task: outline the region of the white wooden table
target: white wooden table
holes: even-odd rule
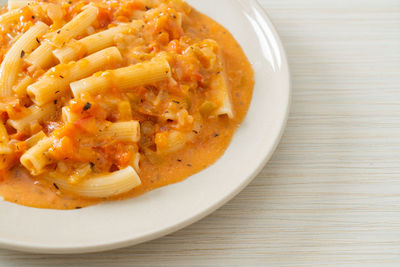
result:
[[[72,256],[36,255],[0,250],[0,266],[45,265],[144,265],[153,266],[204,265],[249,266],[253,265],[274,266],[336,266],[340,265],[375,266],[400,266],[400,0],[261,0],[277,28],[286,47],[292,71],[294,92],[292,109],[286,133],[275,155],[256,180],[230,203],[209,217],[187,228],[169,236],[138,246],[100,254]]]

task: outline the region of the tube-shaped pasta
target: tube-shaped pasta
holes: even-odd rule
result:
[[[143,25],[143,21],[138,20],[128,24],[122,24],[112,28],[88,36],[77,41],[73,41],[69,43],[64,47],[53,51],[54,56],[62,63],[66,63],[70,61],[76,60],[84,56],[102,50],[115,44],[114,40],[116,35],[123,33],[129,34],[127,33],[135,32]]]
[[[34,79],[33,78],[29,76],[25,76],[15,87],[14,85],[13,91],[20,97],[26,96],[27,92],[26,90],[29,85],[33,83]]]
[[[81,35],[86,32],[88,27],[97,19],[98,9],[96,6],[89,5],[80,13],[69,22],[62,27],[57,33],[54,38],[53,43],[56,47],[61,47],[67,42],[68,42],[73,38],[77,36]]]
[[[0,155],[10,154],[12,153],[12,149],[8,146],[9,138],[7,131],[3,123],[0,122]]]
[[[46,120],[52,116],[54,116],[54,114],[56,110],[56,106],[53,102],[48,104],[41,107],[36,106],[32,106],[28,109],[30,109],[30,114],[21,119],[17,120],[8,120],[8,124],[18,131],[19,132],[30,132],[30,126],[34,124],[35,123],[40,123]]]
[[[155,58],[153,60],[123,68],[107,71],[102,73],[98,73],[88,78],[70,84],[74,96],[77,97],[83,93],[98,94],[106,91],[112,87],[117,89],[123,91],[142,85],[144,85],[166,80],[170,75],[171,70],[168,61],[164,58]]]
[[[0,16],[0,24],[2,25],[6,25],[10,23],[14,22],[18,20],[20,16],[20,10],[16,9],[12,10],[11,10],[5,13]]]
[[[209,95],[210,93],[210,100],[217,104],[218,108],[215,110],[214,115],[218,116],[225,115],[232,119],[234,115],[231,102],[231,97],[230,95],[228,86],[224,72],[221,71],[221,72],[217,74],[211,79],[210,88]]]
[[[46,137],[40,141],[23,154],[20,159],[21,164],[27,169],[29,170],[32,175],[36,176],[40,174],[44,171],[45,166],[52,162],[49,157],[47,157],[46,153],[53,145],[55,140],[51,137]]]
[[[126,122],[118,122],[110,124],[105,127],[100,131],[99,136],[103,137],[107,137],[125,142],[138,142],[140,139],[140,123],[137,121],[130,121]]]
[[[8,0],[8,10],[11,10],[21,8],[26,6],[32,1],[26,0]]]
[[[36,39],[39,36],[43,34],[47,31],[48,27],[47,25],[41,22],[38,22],[33,26],[26,32],[14,43],[10,49],[6,54],[0,67],[0,96],[5,97],[10,95],[17,76],[17,74],[21,67],[22,61],[23,56],[31,51],[38,46]]]
[[[25,141],[28,147],[29,148],[30,148],[37,144],[38,142],[46,137],[46,134],[42,131],[41,131],[36,134],[30,137],[30,138]]]
[[[6,129],[3,123],[0,122],[0,143],[7,143],[9,141],[9,137]]]
[[[45,69],[50,66],[52,65],[55,60],[52,53],[53,49],[54,49],[52,44],[47,41],[45,41],[41,43],[41,45],[30,54],[28,56],[25,61],[31,65],[37,68],[40,68]]]
[[[116,47],[112,47],[100,51],[89,56],[77,62],[71,62],[67,64],[61,64],[51,69],[45,74],[35,83],[27,87],[27,91],[33,102],[38,105],[41,106],[62,96],[68,91],[70,83],[77,80],[84,78],[107,67],[113,66],[122,62],[122,57],[119,51]]]
[[[81,196],[93,198],[104,198],[116,196],[127,192],[141,185],[141,181],[138,175],[134,169],[130,166],[126,168],[112,173],[111,173],[93,177],[82,181],[76,184],[70,183],[65,179],[61,179],[57,177],[52,177],[48,179],[53,182],[60,188],[63,190],[69,191]]]
[[[98,10],[96,7],[89,5],[85,10],[80,13],[69,22],[57,31],[52,42],[46,41],[42,42],[38,49],[37,49],[27,57],[26,61],[30,64],[38,68],[44,69],[51,66],[54,59],[52,51],[54,50],[54,46],[56,47],[60,47],[67,42],[68,42],[73,38],[84,33],[90,25],[94,22],[97,17]]]

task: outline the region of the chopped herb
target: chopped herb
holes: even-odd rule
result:
[[[198,134],[199,132],[195,130],[193,130],[193,133]]]
[[[63,79],[65,78],[61,75],[58,76],[62,79]]]
[[[91,169],[92,168],[96,165],[92,162],[90,162]]]
[[[182,160],[181,159],[177,159],[178,162],[182,162]]]
[[[175,20],[177,18],[175,14],[172,16]]]
[[[57,184],[55,183],[53,183],[54,187],[58,190],[59,190],[59,188]]]
[[[145,6],[146,11],[150,10],[150,8],[151,7]]]
[[[217,134],[216,132],[214,135],[215,138],[219,136],[218,132]]]
[[[25,52],[26,51],[22,50],[21,51],[20,57],[23,58],[25,54]]]
[[[76,209],[82,209],[82,207],[78,206],[76,207],[74,208]]]
[[[40,41],[37,37],[36,40],[39,45],[40,43]]]
[[[60,91],[56,91],[55,94],[61,93],[60,92]]]
[[[61,30],[59,30],[58,29],[57,34],[60,34]]]
[[[167,114],[170,112],[168,110],[164,112]]]
[[[92,104],[88,102],[84,105],[83,110],[85,111],[89,110],[91,108]]]
[[[35,16],[32,15],[32,19],[35,19]]]
[[[58,101],[56,100],[54,100],[54,104],[56,105]]]
[[[192,165],[191,164],[187,164],[188,167],[192,167]]]
[[[180,102],[175,100],[171,101],[175,103],[177,104],[180,104]]]
[[[68,1],[68,4],[72,4],[72,1]]]
[[[173,120],[171,119],[167,119],[167,122],[173,122]]]

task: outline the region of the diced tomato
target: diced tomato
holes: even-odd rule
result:
[[[78,120],[74,123],[75,126],[82,131],[91,134],[95,134],[97,130],[97,128],[96,119],[92,116],[88,117],[85,117]]]
[[[106,8],[99,7],[98,18],[99,27],[104,27],[110,24],[112,20],[113,15],[112,14],[111,10]]]

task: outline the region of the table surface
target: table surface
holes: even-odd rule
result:
[[[18,266],[32,264],[37,266],[70,264],[89,265],[147,265],[151,266],[204,265],[316,266],[356,265],[363,266],[400,266],[400,104],[400,0],[261,0],[281,36],[287,51],[293,79],[293,104],[286,132],[273,158],[251,185],[227,205],[203,220],[185,229],[161,239],[133,247],[105,253],[73,256],[36,255],[0,250],[0,266]]]

